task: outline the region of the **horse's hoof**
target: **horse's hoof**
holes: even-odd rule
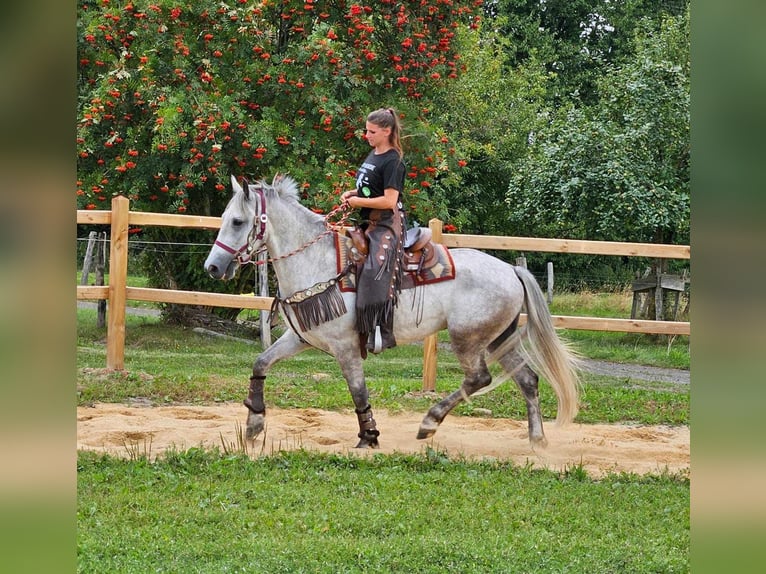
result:
[[[421,440],[429,438],[433,436],[436,432],[436,428],[431,429],[425,428],[421,426],[416,437],[417,439]]]
[[[255,440],[259,436],[262,431],[262,427],[256,428],[257,427],[248,426],[246,429],[245,436],[246,440],[250,441]]]
[[[264,429],[265,425],[265,416],[262,414],[256,414],[250,413],[247,420],[245,436],[247,440],[253,440],[259,436]]]
[[[539,448],[543,449],[547,448],[548,444],[547,438],[545,436],[537,437],[530,437],[530,443],[533,449]]]
[[[358,443],[355,448],[362,449],[376,449],[380,448],[379,443],[377,439],[366,439],[362,438]]]
[[[440,424],[428,415],[426,415],[421,423],[418,433],[416,438],[420,440],[429,438],[435,434]]]

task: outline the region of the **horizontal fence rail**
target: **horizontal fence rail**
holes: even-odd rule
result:
[[[690,259],[690,246],[676,245],[580,240],[554,239],[521,237],[450,234],[443,236],[442,243],[448,247],[467,247],[483,249],[548,252],[579,254],[650,257],[655,258]]]
[[[137,212],[129,211],[129,199],[119,196],[112,200],[111,211],[99,210],[77,210],[77,224],[109,225],[111,229],[110,241],[109,286],[77,285],[77,300],[107,300],[109,309],[107,325],[107,369],[124,371],[125,319],[127,300],[264,310],[271,310],[273,298],[248,295],[223,294],[192,291],[131,287],[127,286],[128,252],[128,230],[130,225],[178,227],[217,230],[220,226],[221,218],[200,216]],[[434,240],[450,247],[467,247],[481,249],[549,252],[679,259],[690,259],[690,246],[517,237],[456,234],[443,234],[441,221],[434,219],[429,222]],[[553,323],[556,328],[580,330],[609,331],[672,335],[690,335],[690,322],[642,320],[553,315]],[[435,389],[437,334],[424,339],[423,389],[430,390]],[[522,315],[522,323],[527,317]]]

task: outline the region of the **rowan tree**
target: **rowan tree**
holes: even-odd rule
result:
[[[459,27],[476,26],[476,1],[430,0],[403,2],[384,0],[366,4],[341,1],[289,0],[237,1],[227,4],[206,0],[86,0],[78,6],[79,109],[78,114],[78,206],[87,209],[108,209],[112,196],[123,193],[132,200],[132,209],[201,214],[219,214],[229,195],[229,174],[269,178],[278,172],[291,174],[303,184],[306,202],[320,211],[332,207],[339,192],[353,185],[352,172],[369,148],[361,138],[366,113],[381,106],[395,106],[404,122],[410,210],[423,219],[437,214],[443,206],[430,200],[427,192],[439,179],[460,166],[445,131],[432,118],[431,94],[462,73],[462,61],[452,41]]]
[[[445,130],[432,116],[431,95],[458,77],[464,66],[453,40],[458,29],[477,26],[480,0],[435,0],[362,2],[299,0],[237,0],[227,3],[204,0],[83,0],[78,6],[78,207],[86,209],[109,209],[112,196],[127,195],[133,210],[208,215],[220,215],[230,196],[229,175],[269,180],[278,173],[288,173],[302,184],[304,205],[325,213],[338,203],[338,194],[354,185],[354,171],[370,148],[362,138],[366,113],[380,107],[394,106],[402,116],[408,174],[404,200],[412,221],[446,216],[444,195],[438,189],[456,178],[452,173],[463,165]],[[183,257],[167,252],[154,252],[145,270],[153,286],[243,291],[249,278],[243,274],[233,286],[212,283],[201,269],[206,249]],[[162,242],[196,242],[201,235],[182,230],[151,228],[141,235]]]

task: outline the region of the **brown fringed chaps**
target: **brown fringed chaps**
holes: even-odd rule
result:
[[[369,251],[368,256],[357,277],[356,323],[358,332],[362,334],[372,333],[378,325],[388,326],[392,331],[394,309],[398,301],[398,295],[402,285],[403,269],[402,263],[403,253],[402,235],[404,227],[402,213],[397,209],[396,211],[380,210],[373,210],[365,232],[369,239]]]

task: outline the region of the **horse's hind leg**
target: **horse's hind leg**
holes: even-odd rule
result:
[[[539,403],[538,380],[537,374],[526,364],[524,359],[518,351],[514,350],[500,357],[498,361],[506,372],[510,374],[524,396],[527,408],[529,440],[532,446],[547,447],[547,440],[544,434],[541,412]]]
[[[307,344],[302,342],[293,331],[286,331],[278,340],[259,355],[253,365],[253,373],[250,379],[250,385],[248,397],[244,402],[249,411],[246,426],[246,439],[251,440],[255,438],[264,430],[265,422],[265,406],[263,392],[266,373],[273,364],[281,360],[292,356],[308,348]]]
[[[453,341],[453,349],[458,357],[466,375],[459,389],[431,407],[421,423],[416,439],[425,439],[434,435],[439,426],[450,411],[461,402],[480,389],[490,384],[492,379],[484,359],[477,353],[471,356],[461,353]]]

